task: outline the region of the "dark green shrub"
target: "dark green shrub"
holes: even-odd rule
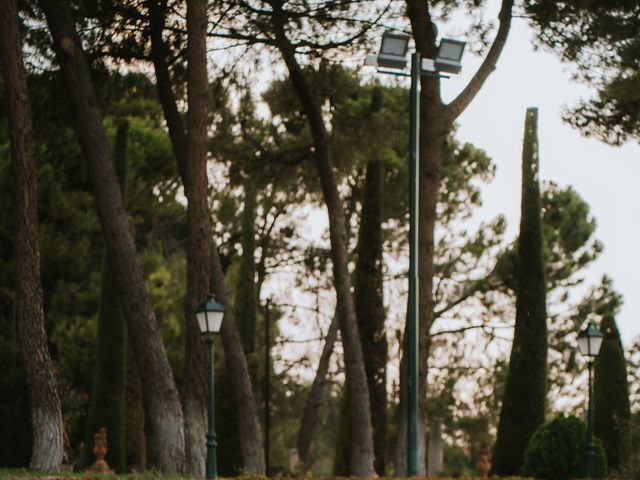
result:
[[[541,426],[534,434],[525,452],[525,461],[522,472],[524,476],[554,480],[566,480],[585,477],[584,467],[585,463],[586,428],[585,423],[576,417],[566,417],[562,415]],[[604,450],[600,441],[595,438],[594,474],[596,479],[606,476],[606,459]]]
[[[0,337],[0,364],[2,368],[2,380],[0,384],[0,468],[8,468],[27,467],[31,456],[32,438],[31,419],[27,386],[23,362],[20,352],[14,346]]]

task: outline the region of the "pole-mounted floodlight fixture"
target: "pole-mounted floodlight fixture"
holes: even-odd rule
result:
[[[580,332],[577,338],[578,342],[578,347],[582,355],[592,357],[596,357],[599,353],[603,340],[604,336],[600,330],[599,330],[590,322],[585,329]]]
[[[420,76],[425,75],[440,78],[448,78],[439,72],[459,73],[461,69],[461,60],[466,42],[442,38],[436,59],[421,59],[420,52],[414,51],[411,55],[410,74],[393,70],[404,70],[407,63],[407,53],[410,36],[405,34],[386,31],[383,36],[379,55],[367,55],[364,65],[387,68],[392,70],[378,70],[379,72],[411,77],[410,96],[410,148],[409,203],[410,207],[408,292],[407,319],[405,334],[407,361],[406,377],[407,383],[407,477],[417,476],[418,472],[418,403],[419,398],[418,385],[418,343],[419,336],[418,313],[419,285],[418,266],[418,231],[419,127],[420,111],[419,92]],[[434,32],[437,36],[437,28],[433,25]]]
[[[461,61],[466,43],[465,41],[456,40],[447,38],[442,38],[439,47],[438,54],[434,61],[435,70],[454,74],[458,74],[461,70]]]
[[[365,65],[404,70],[407,63],[407,58],[406,58],[410,36],[402,33],[396,33],[389,31],[385,31],[382,38],[380,51],[378,55],[368,55],[365,61]]]
[[[219,333],[225,311],[223,306],[215,300],[213,296],[209,295],[206,301],[200,305],[198,309],[195,313],[201,333],[204,335]]]

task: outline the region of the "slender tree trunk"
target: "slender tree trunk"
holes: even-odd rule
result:
[[[85,437],[84,451],[82,457],[82,464],[87,467],[94,462],[93,445],[94,435],[103,427],[107,428],[108,444],[106,460],[110,467],[118,473],[126,473],[125,432],[124,415],[125,405],[127,338],[126,326],[111,267],[111,262],[106,251],[103,259],[101,292],[96,340],[96,351],[93,383]],[[117,174],[123,196],[126,188],[127,157],[126,152],[128,125],[126,121],[118,125],[116,138],[115,159]]]
[[[535,430],[544,422],[546,406],[547,386],[547,342],[546,287],[538,173],[537,108],[529,108],[526,113],[525,132],[522,155],[522,193],[520,230],[517,249],[516,317],[514,335],[492,463],[492,470],[499,475],[517,475],[524,463],[524,452]]]
[[[375,468],[377,475],[386,476],[387,399],[386,380],[386,367],[388,359],[386,332],[384,327],[385,311],[383,302],[382,257],[382,186],[383,168],[379,159],[368,162],[367,167],[361,213],[358,246],[358,257],[355,274],[354,297],[359,329],[361,337],[371,403],[371,413],[374,439],[375,459]]]
[[[305,406],[301,420],[297,438],[297,447],[300,459],[302,463],[308,466],[310,462],[310,449],[319,409],[322,404],[323,393],[330,362],[338,332],[339,324],[338,316],[336,311],[329,327],[314,379],[309,393],[305,402]]]
[[[337,302],[337,308],[345,355],[345,370],[351,405],[351,430],[353,442],[351,452],[351,474],[360,477],[370,477],[376,475],[373,468],[374,456],[370,401],[361,342],[356,318],[351,279],[349,270],[348,239],[345,220],[345,214],[338,190],[332,164],[328,133],[325,128],[322,113],[307,82],[295,56],[295,51],[285,32],[284,17],[280,3],[275,2],[273,21],[276,32],[277,45],[288,69],[293,88],[301,103],[307,117],[314,141],[314,158],[329,218],[331,253]]]
[[[22,60],[22,43],[20,37],[18,12],[15,0],[0,0],[0,54],[5,87],[8,93],[11,146],[15,182],[16,202],[16,221],[15,244],[17,287],[17,304],[16,308],[19,338],[26,369],[32,420],[33,449],[30,464],[32,470],[52,472],[58,472],[62,461],[63,441],[63,426],[60,402],[56,386],[53,366],[48,348],[44,322],[43,299],[40,276],[40,258],[38,241],[37,194],[37,174],[32,158],[32,132],[26,74]]]
[[[130,231],[108,144],[90,74],[74,24],[69,4],[62,0],[40,0],[53,37],[53,44],[67,87],[70,104],[94,192],[94,197],[105,240],[112,264],[129,332],[138,361],[143,385],[146,408],[150,422],[150,435],[153,447],[157,453],[158,467],[164,471],[180,471],[184,468],[185,452],[184,420],[178,394],[171,369],[166,355],[142,272],[137,260],[134,240]]]
[[[221,331],[226,364],[231,373],[230,377],[236,398],[238,422],[238,431],[245,471],[249,473],[264,474],[264,453],[262,443],[262,433],[247,363],[242,344],[235,322],[232,305],[215,243],[210,237],[208,242],[211,282],[211,287],[217,298],[225,307],[226,312]],[[162,105],[174,153],[184,184],[186,184],[187,138],[183,122],[176,105],[176,100],[172,90],[168,67],[166,60],[167,50],[162,37],[165,14],[164,8],[157,0],[148,0],[149,17],[152,49],[151,54],[157,81],[158,96]]]
[[[198,477],[204,476],[206,452],[205,436],[207,423],[206,358],[204,345],[195,316],[196,309],[209,292],[210,273],[209,268],[209,240],[211,235],[207,199],[208,178],[206,169],[207,157],[207,95],[208,89],[206,47],[206,37],[207,17],[206,0],[187,0],[188,111],[187,116],[187,156],[185,190],[188,201],[187,213],[188,229],[187,268],[187,297],[185,317],[186,333],[184,406],[186,438],[187,472]]]

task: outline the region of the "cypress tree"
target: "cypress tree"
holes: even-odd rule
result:
[[[496,442],[493,455],[493,473],[502,476],[518,475],[524,461],[524,453],[532,435],[544,421],[547,389],[547,349],[546,292],[538,174],[537,108],[528,108],[526,116],[522,160],[522,193],[520,231],[517,249],[516,320],[508,373],[503,397]]]
[[[627,446],[627,434],[626,430],[630,417],[630,407],[629,388],[627,379],[626,362],[618,330],[613,316],[608,315],[603,317],[601,324],[601,330],[604,335],[603,343],[594,365],[594,389],[593,394],[594,414],[594,434],[603,442],[610,471],[614,471],[620,467],[623,462]]]
[[[110,467],[118,473],[124,473],[126,469],[124,406],[126,383],[127,334],[125,322],[115,283],[114,275],[110,265],[109,255],[106,251],[103,262],[101,292],[96,341],[96,356],[93,383],[82,462],[83,466],[91,465],[94,459],[92,454],[94,434],[102,427],[106,427],[108,444],[106,460]],[[114,162],[121,190],[124,196],[127,165],[126,148],[128,132],[128,124],[125,120],[117,128]]]

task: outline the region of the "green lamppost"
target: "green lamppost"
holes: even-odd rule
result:
[[[594,454],[593,431],[592,383],[592,379],[593,361],[598,354],[603,340],[603,334],[590,322],[585,329],[578,334],[578,347],[581,353],[588,357],[588,399],[587,422],[587,433],[585,455],[585,472],[586,478],[594,478]]]
[[[214,299],[213,295],[208,295],[206,301],[200,305],[198,309],[195,313],[199,327],[207,345],[208,361],[208,431],[206,437],[206,443],[207,451],[205,475],[207,479],[217,479],[216,440],[214,414],[214,370],[213,366],[214,358],[214,337],[220,330],[225,310],[223,306]]]
[[[440,42],[437,58],[433,59],[422,59],[417,51],[411,54],[410,73],[404,72],[407,61],[406,57],[410,36],[403,33],[397,33],[386,31],[383,36],[379,55],[368,55],[364,65],[380,67],[378,72],[411,77],[410,94],[410,171],[409,186],[410,230],[409,235],[410,247],[408,307],[408,315],[405,335],[407,364],[407,476],[414,476],[418,474],[418,382],[418,345],[419,341],[418,328],[419,287],[418,278],[418,207],[419,165],[418,161],[419,143],[419,80],[422,75],[448,78],[442,72],[457,74],[461,69],[461,60],[466,42],[444,38]]]

